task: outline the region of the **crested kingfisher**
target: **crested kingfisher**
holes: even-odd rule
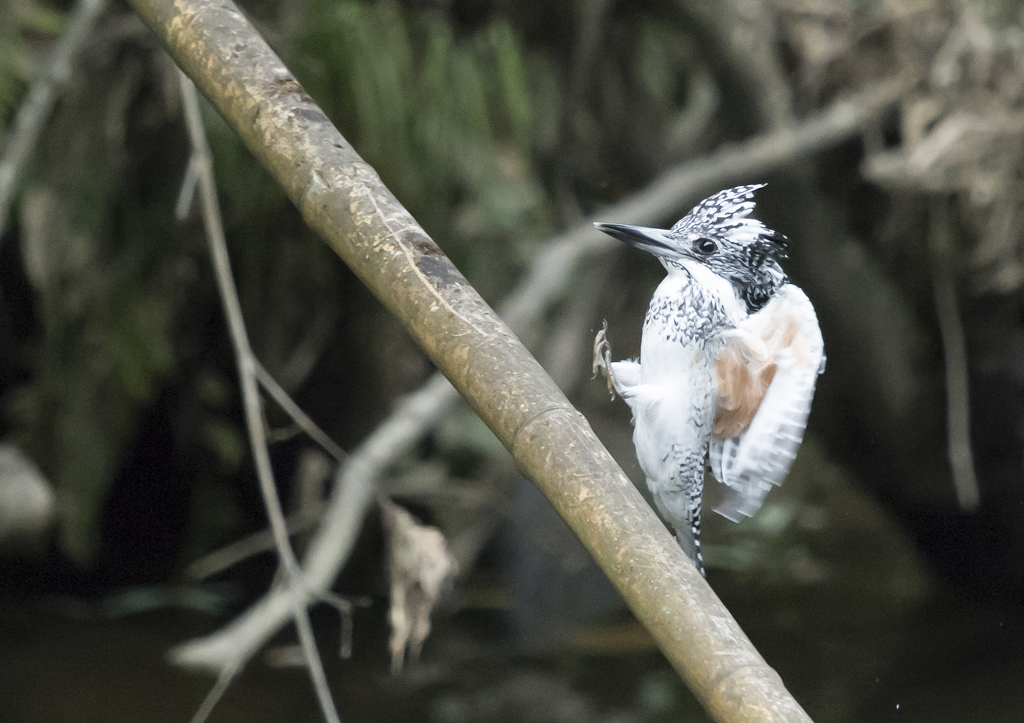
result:
[[[824,369],[823,341],[814,309],[803,290],[790,283],[779,262],[786,257],[787,239],[749,216],[755,205],[753,195],[763,184],[726,189],[702,201],[669,230],[605,223],[594,224],[603,232],[656,256],[668,273],[653,295],[644,321],[639,359],[612,362],[606,322],[595,338],[593,371],[605,374],[612,399],[617,392],[633,412],[635,452],[658,511],[674,529],[678,542],[703,575],[704,566],[700,548],[700,526],[706,459],[715,478],[726,487],[726,497],[715,510],[733,522],[756,513],[768,490],[783,481],[801,444],[817,378]]]

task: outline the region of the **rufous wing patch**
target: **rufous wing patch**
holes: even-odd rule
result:
[[[738,436],[749,426],[760,406],[777,370],[774,360],[781,349],[791,349],[797,362],[806,366],[811,363],[810,346],[801,333],[798,320],[787,314],[786,306],[780,306],[760,333],[760,338],[764,341],[767,352],[764,356],[752,353],[752,349],[739,338],[731,339],[716,363],[716,376],[718,384],[718,404],[711,434],[716,438],[727,439]]]
[[[738,435],[749,425],[758,409],[776,370],[776,364],[756,360],[744,359],[734,348],[727,348],[719,357],[716,364],[719,399],[712,431],[713,437],[727,439]]]

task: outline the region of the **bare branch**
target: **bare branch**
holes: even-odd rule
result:
[[[313,530],[321,520],[326,502],[324,494],[325,483],[335,467],[326,455],[314,447],[303,451],[296,465],[291,482],[295,495],[292,504],[293,511],[285,518],[289,535],[295,535]],[[186,571],[186,577],[194,581],[200,581],[227,569],[254,555],[276,549],[271,529],[265,529],[237,540],[190,563]]]
[[[260,487],[280,561],[285,574],[285,585],[304,591],[302,572],[290,544],[286,523],[274,482],[263,421],[262,402],[259,395],[257,377],[258,364],[250,346],[231,270],[216,191],[211,156],[201,118],[198,97],[194,85],[184,73],[180,73],[180,88],[192,149],[189,176],[196,175],[202,204],[204,226],[209,244],[220,293],[238,365],[246,420]],[[291,609],[307,664],[323,714],[328,723],[340,723],[314,640],[305,600],[295,595]],[[242,663],[236,659],[231,674],[223,673],[207,700],[211,709]]]
[[[953,278],[949,267],[952,243],[950,238],[951,222],[946,198],[933,199],[929,214],[930,224],[929,243],[932,260],[932,277],[934,300],[944,352],[947,398],[947,433],[948,455],[958,502],[964,512],[973,512],[979,504],[980,494],[974,466],[970,429],[969,373],[966,343]]]
[[[878,84],[853,97],[838,101],[823,111],[788,127],[741,142],[699,159],[681,164],[663,173],[643,190],[620,202],[602,210],[564,234],[554,238],[533,262],[527,276],[500,308],[501,315],[517,333],[522,333],[554,301],[561,297],[571,273],[582,258],[617,247],[617,242],[593,229],[592,222],[600,220],[612,220],[623,223],[649,225],[677,217],[689,205],[703,197],[706,193],[745,180],[756,178],[856,136],[863,126],[897,101],[903,93],[904,83],[897,78]]]
[[[294,401],[257,359],[255,363],[256,376],[259,382],[270,395],[307,435],[319,444],[329,454],[337,461],[342,462],[348,457],[343,449],[326,434]]]
[[[275,543],[272,530],[265,529],[237,540],[198,559],[188,565],[184,575],[190,580],[199,581],[206,579],[236,565],[252,556],[275,549]],[[314,529],[321,518],[320,514],[299,513],[286,516],[286,524],[289,535],[295,535]]]
[[[400,404],[388,419],[352,452],[348,461],[338,470],[331,499],[319,530],[311,541],[304,560],[305,581],[312,591],[327,591],[350,554],[365,516],[377,494],[377,481],[398,458],[412,449],[421,438],[458,400],[458,394],[446,379],[439,374]],[[294,591],[283,588],[275,588],[227,627],[209,636],[184,643],[171,651],[169,657],[176,664],[218,671],[235,659],[248,660],[288,619]]]
[[[73,12],[68,29],[57,45],[50,64],[42,76],[33,83],[28,95],[19,109],[14,126],[0,162],[0,237],[6,228],[12,201],[22,173],[49,117],[57,98],[70,80],[73,70],[72,63],[92,31],[93,26],[106,9],[107,0],[79,0]]]
[[[217,680],[200,705],[190,720],[190,723],[204,723],[209,717],[216,705],[220,700],[240,670],[240,666],[237,665],[233,667],[227,665],[220,671]]]

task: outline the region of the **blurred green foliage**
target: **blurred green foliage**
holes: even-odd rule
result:
[[[89,82],[84,82],[85,68],[72,83],[46,131],[20,203],[20,245],[26,277],[34,293],[37,332],[26,348],[29,382],[10,391],[5,400],[13,435],[59,485],[62,497],[61,546],[76,560],[87,561],[98,545],[100,515],[107,488],[121,466],[140,413],[152,403],[159,384],[174,367],[174,320],[183,296],[174,259],[176,251],[167,218],[146,198],[138,180],[138,162],[129,146],[126,115],[151,66],[144,62],[117,63],[108,57],[103,73],[89,67]]]

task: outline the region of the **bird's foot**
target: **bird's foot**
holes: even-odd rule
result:
[[[611,355],[610,344],[607,339],[608,322],[604,319],[602,329],[597,333],[594,343],[594,351],[592,369],[593,374],[592,379],[596,379],[599,372],[606,377],[608,389],[613,401],[615,397],[615,391],[613,375],[611,369]]]

